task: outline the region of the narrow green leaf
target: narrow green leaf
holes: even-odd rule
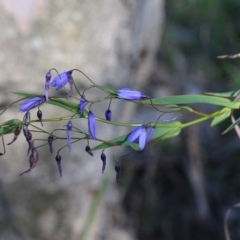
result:
[[[211,126],[214,126],[218,124],[223,121],[230,116],[231,112],[231,109],[229,108],[224,108],[220,111],[219,112],[219,116],[215,117],[212,121]]]
[[[97,87],[107,93],[112,94],[116,94],[117,92],[117,90],[111,87],[99,85],[96,85]]]
[[[8,121],[7,121],[0,125],[0,135],[4,135],[12,133],[15,131],[16,126],[18,126],[23,123],[19,120],[17,119],[13,119]]]
[[[235,109],[239,108],[240,104],[239,102],[232,102],[228,99],[220,97],[211,96],[199,95],[181,95],[177,96],[173,96],[160,98],[154,98],[150,100],[144,100],[140,102],[144,104],[150,105],[151,103],[157,105],[179,104],[183,104],[202,103],[211,104],[216,105],[233,108]]]
[[[224,92],[226,93],[220,93],[206,92],[205,94],[214,96],[223,97],[229,98],[230,97],[235,97],[239,95],[240,94],[240,90],[236,90],[238,91]]]
[[[239,118],[235,121],[236,122],[232,124],[222,133],[224,134],[228,132],[234,128],[234,127],[240,123],[240,118]]]

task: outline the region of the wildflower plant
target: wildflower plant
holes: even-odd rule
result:
[[[60,152],[65,150],[70,152],[80,141],[84,143],[86,152],[92,156],[94,152],[100,151],[99,158],[102,162],[102,168],[100,172],[104,173],[106,166],[106,156],[104,152],[106,149],[116,147],[129,147],[134,151],[141,151],[150,145],[162,140],[176,136],[185,128],[195,124],[210,120],[213,127],[228,118],[231,118],[232,124],[223,132],[226,133],[239,125],[240,119],[235,120],[233,116],[234,110],[240,109],[240,91],[236,91],[224,93],[206,93],[202,95],[184,95],[153,98],[137,90],[126,88],[116,89],[111,87],[95,84],[88,76],[78,69],[73,69],[60,73],[54,68],[48,71],[45,76],[45,82],[42,88],[38,95],[24,92],[13,92],[22,97],[8,106],[1,108],[0,116],[12,106],[20,102],[19,111],[25,114],[22,119],[11,119],[0,124],[0,134],[2,138],[4,151],[1,155],[5,154],[4,136],[13,133],[13,140],[7,145],[16,144],[18,136],[22,131],[28,144],[27,154],[29,158],[30,167],[20,175],[28,173],[34,168],[41,157],[38,153],[39,147],[44,147],[48,149],[49,155],[55,157],[57,164],[60,177],[63,172],[61,162],[65,160],[61,158]],[[149,122],[143,123],[123,123],[112,120],[112,115],[115,111],[110,110],[111,102],[116,100],[121,101],[125,101],[148,107],[159,113],[160,117],[157,119],[149,119]],[[103,139],[98,136],[97,129],[97,121],[117,128],[121,127],[128,128],[128,133],[121,136],[116,136],[112,139]],[[162,115],[173,112],[180,113],[190,112],[195,115],[194,120],[182,123],[179,119],[159,122]],[[43,104],[51,108],[59,108],[61,114],[61,109],[67,110],[70,114],[44,119],[44,113],[40,108]],[[83,74],[89,81],[89,86],[85,89],[81,89],[77,88],[73,76],[74,71]],[[190,105],[194,103],[209,104],[219,106],[218,110],[209,113],[205,112],[201,112]],[[64,129],[53,129],[51,133],[44,129],[46,122],[59,122],[63,120],[67,122]],[[105,97],[100,99],[88,100],[88,96],[86,90],[90,91],[93,87],[105,93]],[[105,116],[97,116],[93,110],[92,106],[105,101],[106,101],[106,107]],[[66,98],[58,97],[51,95],[54,87],[56,91],[64,88],[69,84],[69,90],[67,91]],[[120,157],[115,164],[116,180],[119,183],[120,175]],[[76,128],[75,121],[80,121],[84,122],[88,128],[87,132],[82,129]],[[54,149],[54,141],[64,141],[63,146],[59,149]],[[64,137],[58,135],[59,131],[65,131]],[[39,139],[38,132],[44,133]],[[53,70],[57,74],[53,76]],[[74,131],[74,138],[71,136]]]

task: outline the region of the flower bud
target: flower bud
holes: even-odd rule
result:
[[[39,121],[43,127],[42,118],[42,111],[39,109],[37,113],[37,118],[38,116]]]
[[[51,72],[48,72],[45,77],[45,82],[48,83],[50,82],[51,78]]]
[[[102,164],[103,162],[102,169],[102,173],[104,173],[106,165],[106,155],[102,152],[101,156]]]
[[[55,159],[57,163],[60,177],[62,177],[62,173],[61,160],[61,156],[58,154],[55,158]]]
[[[112,114],[110,109],[108,109],[105,113],[105,119],[109,121],[111,121],[112,118]]]
[[[92,156],[93,156],[93,154],[89,146],[86,146],[85,151]]]
[[[71,149],[71,137],[72,127],[72,123],[70,120],[66,126],[67,128],[66,127],[67,133],[67,145],[70,153]]]
[[[121,169],[119,163],[117,162],[115,166],[116,178],[116,183],[119,183],[120,177],[120,171]]]
[[[52,135],[51,134],[48,138],[49,150],[52,157],[53,154],[53,144],[52,144],[54,139]]]

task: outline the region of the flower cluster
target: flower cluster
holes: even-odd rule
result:
[[[87,141],[86,152],[93,157],[93,151],[99,149],[103,149],[100,158],[102,162],[102,167],[101,171],[103,174],[106,168],[107,158],[104,152],[105,149],[109,147],[120,146],[125,143],[138,144],[138,150],[141,152],[154,136],[157,123],[143,124],[135,128],[120,141],[103,140],[97,136],[97,122],[99,121],[118,126],[118,122],[112,122],[113,115],[111,109],[111,104],[114,99],[139,102],[150,98],[148,96],[139,91],[128,88],[122,88],[118,90],[104,86],[97,85],[81,71],[77,69],[74,69],[59,73],[56,69],[52,68],[45,75],[44,95],[20,94],[25,96],[25,100],[20,103],[19,111],[25,113],[23,120],[15,126],[13,140],[7,145],[11,145],[15,141],[22,130],[28,145],[27,156],[30,154],[29,158],[30,166],[28,170],[24,171],[21,175],[28,173],[35,167],[39,159],[38,148],[43,146],[48,145],[51,157],[54,153],[53,141],[65,139],[65,145],[57,150],[55,158],[57,164],[60,177],[62,177],[62,171],[60,151],[67,147],[70,153],[73,143],[83,140]],[[68,110],[73,113],[72,117],[64,118],[68,121],[64,129],[55,129],[49,133],[45,130],[42,131],[49,134],[46,139],[36,139],[33,135],[33,131],[28,127],[32,127],[34,122],[40,122],[42,127],[44,127],[43,122],[48,121],[43,118],[44,114],[40,108],[45,103],[56,105]],[[73,77],[74,70],[81,73],[93,84],[81,92],[76,86]],[[109,101],[108,107],[105,113],[104,118],[96,117],[91,109],[92,105],[105,100]],[[87,100],[86,91],[92,88],[97,88],[103,91],[107,94],[106,98],[92,101]],[[63,89],[68,85],[69,87],[65,101],[60,98],[52,97],[50,93],[52,87],[57,91]],[[80,118],[87,119],[88,132],[85,132],[75,126],[75,118]],[[119,182],[120,176],[120,163],[119,159],[115,166],[116,176],[116,181]],[[38,120],[31,121],[31,116],[30,112],[37,107],[37,116]],[[78,103],[73,102],[71,97],[73,93],[74,87],[79,97]],[[92,148],[89,146],[90,140],[102,142],[101,144]],[[56,134],[60,131],[65,131],[65,138]],[[35,146],[37,141],[45,141],[46,143],[39,146]],[[72,133],[81,135],[78,137],[72,138]],[[58,74],[54,77],[52,75],[52,70]],[[39,126],[37,130],[41,130]]]

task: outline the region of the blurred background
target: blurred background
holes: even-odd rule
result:
[[[121,179],[119,185],[115,183],[114,165],[120,155],[125,153],[124,149],[107,150],[107,168],[105,174],[101,174],[100,152],[95,152],[93,159],[85,151],[86,142],[73,146],[70,154],[67,150],[62,151],[63,179],[59,177],[54,157],[50,157],[47,148],[40,149],[40,159],[37,166],[29,175],[19,176],[19,174],[28,168],[27,145],[23,136],[7,148],[7,153],[0,160],[0,239],[35,239],[132,240],[137,239],[142,240],[225,239],[223,224],[227,209],[240,200],[239,186],[240,165],[239,152],[240,141],[234,131],[224,135],[220,135],[231,122],[227,120],[212,129],[209,122],[204,123],[184,129],[178,137],[160,142],[143,150],[132,154],[121,159]],[[114,0],[90,1],[64,0],[54,1],[40,0],[32,1],[0,0],[0,64],[1,87],[0,103],[3,107],[19,98],[10,91],[18,91],[42,94],[45,74],[52,67],[57,68],[60,72],[78,67],[98,84],[104,84],[118,88],[123,87],[131,87],[140,90],[153,97],[160,97],[181,94],[202,94],[208,91],[222,92],[240,89],[238,67],[239,59],[216,59],[219,55],[239,53],[240,29],[239,14],[240,4],[238,0],[207,1],[193,0],[164,1],[160,0]],[[113,121],[132,122],[144,122],[155,121],[158,115],[152,110],[115,101],[112,106]],[[229,216],[229,228],[232,239],[240,239],[240,210],[234,209]],[[98,135],[108,139],[119,134],[127,133],[130,129],[116,128],[98,124]],[[1,116],[1,123],[10,119],[23,117],[16,104]],[[69,114],[45,105],[42,109],[44,118]],[[74,73],[73,77],[81,90],[89,86],[89,82],[81,74]],[[93,110],[96,115],[103,116],[109,103],[93,106]],[[66,121],[58,124],[47,123],[43,126],[50,131],[55,128],[62,128]],[[194,106],[201,111],[210,112],[218,108],[199,104]],[[86,119],[72,122],[76,127],[87,129]],[[194,116],[184,113],[178,120],[189,121]],[[63,142],[55,142],[54,146],[55,152],[62,146]],[[88,98],[94,98],[96,93],[88,90]],[[5,137],[5,142],[11,142],[13,135]],[[32,119],[36,118],[36,111],[32,110]],[[67,92],[61,91],[59,95],[65,96]],[[33,133],[34,138],[44,137]],[[97,143],[90,142],[91,147]],[[56,94],[53,90],[50,95]]]

